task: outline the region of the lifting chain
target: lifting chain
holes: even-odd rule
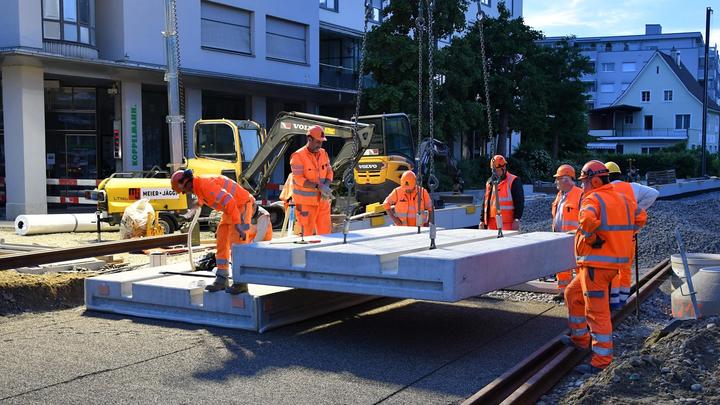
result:
[[[484,34],[484,22],[486,18],[486,14],[481,9],[481,1],[477,0],[478,10],[476,17],[479,27],[479,34],[482,65],[484,87],[486,114],[487,114],[488,138],[491,143],[491,148],[490,152],[492,156],[497,153],[497,142],[496,138],[493,134],[493,128],[491,107],[489,85],[488,70]]]
[[[433,30],[434,24],[434,0],[428,0],[428,25],[427,29],[428,33],[428,112],[429,124],[428,129],[431,146],[429,158],[428,185],[430,192],[435,192],[439,185],[439,182],[435,175],[434,159],[435,153],[434,130],[434,88],[435,84],[434,69],[434,55],[436,44]]]

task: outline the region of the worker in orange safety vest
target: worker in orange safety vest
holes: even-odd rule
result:
[[[249,234],[256,204],[253,196],[234,181],[222,175],[203,175],[195,176],[190,169],[176,171],[171,178],[171,188],[178,193],[194,193],[197,197],[197,206],[192,209],[198,209],[204,204],[224,213],[217,228],[216,257],[217,270],[214,282],[204,288],[211,293],[222,290],[232,294],[238,294],[247,291],[247,285],[240,283],[229,284],[230,275],[229,271],[231,244],[251,243],[252,238]]]
[[[567,232],[576,231],[578,227],[578,216],[582,189],[576,186],[575,181],[576,174],[574,168],[566,164],[559,166],[554,176],[556,186],[558,190],[556,197],[551,206],[552,218],[552,232]],[[557,302],[561,302],[564,298],[564,290],[573,278],[573,270],[556,273],[557,283],[560,294],[553,298]]]
[[[609,171],[609,177],[615,191],[624,195],[627,199],[635,201],[640,208],[646,210],[655,202],[659,195],[659,191],[654,188],[639,184],[626,182],[620,179],[622,173],[620,167],[615,162],[611,162],[604,163]],[[622,308],[629,297],[632,283],[632,265],[635,259],[635,249],[633,249],[629,263],[621,268],[618,276],[613,281],[611,286],[610,301],[610,306],[611,310],[618,310]],[[634,246],[637,233],[635,233],[632,243]]]
[[[399,226],[417,226],[418,197],[420,200],[420,206],[422,210],[421,216],[422,226],[428,226],[429,216],[433,209],[433,203],[427,190],[423,187],[418,187],[415,173],[411,169],[402,174],[400,183],[401,185],[395,188],[386,198],[383,204],[389,216],[394,223]]]
[[[318,235],[331,233],[332,228],[330,210],[330,200],[332,196],[330,185],[333,179],[333,172],[327,152],[322,147],[322,143],[327,140],[322,126],[314,125],[307,130],[307,144],[292,154],[290,162],[293,177],[292,184],[292,197],[295,204],[296,219],[300,226],[300,235]]]
[[[518,178],[507,171],[507,160],[501,155],[495,155],[490,161],[490,167],[493,172],[491,177],[486,184],[485,194],[483,204],[481,222],[479,226],[480,229],[498,229],[496,217],[497,213],[497,201],[495,193],[496,188],[499,198],[499,203],[502,221],[502,228],[505,230],[519,230],[520,224],[524,209],[524,193],[521,181]],[[497,187],[493,186],[497,182]]]
[[[646,222],[646,213],[634,203],[615,191],[609,181],[608,170],[602,162],[594,160],[585,164],[579,177],[584,191],[579,214],[579,228],[575,235],[575,251],[578,273],[565,290],[565,298],[568,308],[568,321],[571,335],[562,337],[562,343],[584,349],[590,345],[592,352],[590,364],[583,364],[575,368],[582,373],[596,373],[605,368],[611,363],[613,354],[612,324],[609,306],[608,288],[621,267],[629,261],[633,247],[630,242],[633,233]]]

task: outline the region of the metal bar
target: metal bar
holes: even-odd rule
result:
[[[692,281],[692,275],[689,270],[684,243],[678,228],[675,228],[675,235],[677,243],[682,260],[684,271],[685,278],[691,299],[691,301],[693,308],[693,313],[696,320],[699,316],[699,310],[696,295]],[[680,288],[682,289],[682,285]]]
[[[186,243],[188,235],[184,233],[143,238],[131,240],[115,241],[95,244],[88,246],[65,248],[59,248],[51,250],[46,250],[24,254],[17,254],[0,257],[0,271],[49,263],[128,252]]]

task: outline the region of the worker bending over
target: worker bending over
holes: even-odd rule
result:
[[[575,181],[576,174],[574,168],[569,165],[566,164],[559,166],[554,176],[556,185],[558,192],[551,208],[552,216],[552,232],[567,232],[576,231],[578,227],[578,216],[580,205],[580,201],[582,194],[582,189],[576,186]],[[557,283],[560,294],[553,299],[558,302],[564,299],[564,290],[573,278],[573,269],[563,272],[557,273]]]
[[[646,210],[655,202],[659,195],[659,191],[653,188],[635,182],[631,183],[620,180],[622,174],[619,166],[614,162],[607,162],[605,165],[609,171],[609,177],[615,191],[622,194],[626,198],[635,202],[641,209]],[[618,277],[614,278],[611,286],[610,305],[611,310],[619,310],[624,306],[629,296],[632,283],[632,265],[635,259],[635,239],[639,230],[633,235],[633,248],[629,262],[620,269]]]
[[[251,228],[251,222],[255,209],[255,200],[248,192],[234,181],[222,175],[205,175],[195,176],[190,169],[176,171],[171,178],[171,188],[178,193],[194,193],[197,197],[197,206],[193,209],[199,209],[203,204],[223,213],[217,229],[216,256],[217,267],[215,281],[211,284],[206,286],[206,291],[213,292],[225,289],[228,293],[237,294],[247,291],[247,285],[239,283],[229,284],[230,273],[229,275],[230,253],[232,244],[249,243],[251,240],[248,234]]]
[[[322,147],[322,143],[327,140],[322,126],[314,125],[307,130],[307,144],[292,154],[290,162],[293,177],[292,182],[292,197],[295,204],[296,219],[300,226],[300,232],[303,236],[312,235],[329,234],[332,230],[330,210],[330,200],[332,196],[330,185],[333,179],[333,172],[327,152]]]
[[[502,221],[502,229],[509,230],[519,230],[524,208],[524,193],[521,181],[518,178],[507,171],[507,160],[501,155],[495,155],[490,161],[490,166],[493,173],[491,177],[486,184],[485,194],[483,204],[481,222],[479,226],[480,229],[498,229],[496,217],[498,210],[498,201],[495,194],[497,189]]]
[[[433,203],[427,190],[423,187],[418,187],[416,181],[416,176],[413,171],[409,170],[402,174],[400,183],[401,185],[395,188],[385,199],[383,204],[390,217],[395,224],[399,226],[417,226],[418,197],[422,212],[421,213],[422,226],[428,226],[429,216],[433,209]]]
[[[569,314],[568,321],[571,334],[562,338],[563,343],[584,349],[591,345],[592,355],[590,363],[578,366],[576,370],[583,373],[596,373],[609,365],[612,361],[613,349],[612,326],[609,306],[608,287],[623,265],[629,262],[632,250],[631,239],[637,227],[646,224],[646,213],[632,201],[615,192],[609,180],[608,170],[602,162],[594,160],[584,164],[579,178],[582,182],[584,193],[579,214],[579,228],[575,235],[575,251],[578,273],[565,290],[565,298]]]

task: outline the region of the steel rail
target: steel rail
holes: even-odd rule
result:
[[[502,404],[533,404],[567,374],[574,366],[579,364],[590,352],[565,346],[560,341],[560,336],[568,334],[570,330],[566,329],[559,335],[549,341],[512,368],[494,380],[479,391],[464,401],[462,405],[479,404],[487,405]],[[633,309],[638,295],[641,301],[651,294],[664,280],[670,270],[669,259],[665,259],[648,272],[633,288],[633,293],[639,283],[640,287],[639,295],[633,294],[621,310],[612,314],[612,321],[616,326],[633,313]]]
[[[188,233],[177,233],[177,234],[158,236],[127,240],[99,243],[87,246],[66,248],[58,248],[36,251],[28,253],[13,254],[0,257],[0,271],[49,263],[122,253],[174,245],[185,244],[187,241]]]

